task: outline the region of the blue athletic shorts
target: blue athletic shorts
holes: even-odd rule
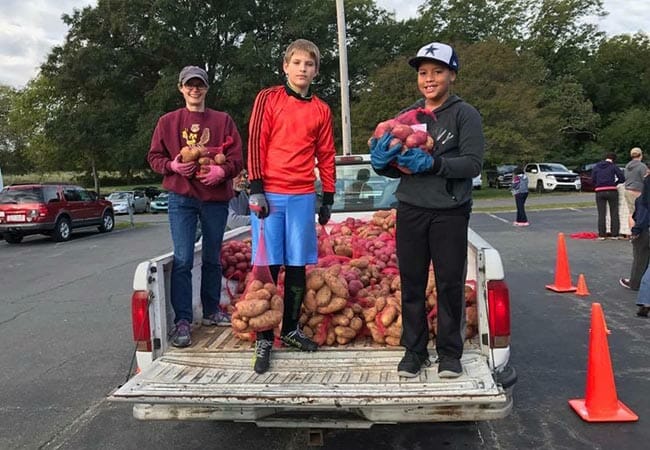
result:
[[[265,193],[270,212],[269,216],[261,220],[251,213],[251,221],[253,252],[253,264],[264,265],[264,261],[257,261],[256,256],[258,247],[260,226],[263,221],[267,260],[266,265],[277,265],[301,266],[317,263],[317,238],[315,224],[315,213],[316,197],[315,193],[292,195],[294,194],[283,194]]]

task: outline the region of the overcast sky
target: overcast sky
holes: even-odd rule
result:
[[[36,75],[39,66],[44,61],[52,46],[61,44],[68,30],[60,18],[65,13],[72,14],[73,9],[96,4],[95,0],[0,0],[0,84],[6,84],[18,88],[24,87],[27,82]],[[604,0],[605,9],[610,13],[608,17],[599,23],[600,27],[610,35],[641,31],[650,32],[650,0]],[[378,5],[396,13],[397,20],[414,16],[420,1],[393,0],[377,0]]]

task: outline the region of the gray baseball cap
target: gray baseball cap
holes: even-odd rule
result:
[[[203,69],[197,66],[185,66],[181,71],[179,75],[179,82],[182,86],[188,81],[193,78],[197,78],[201,80],[206,86],[209,86],[207,72]]]

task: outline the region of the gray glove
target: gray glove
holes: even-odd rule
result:
[[[261,193],[250,194],[249,201],[249,207],[250,211],[254,213],[259,219],[263,219],[269,215],[269,207],[265,195]]]

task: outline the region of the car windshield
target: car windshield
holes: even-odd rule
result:
[[[564,165],[555,163],[548,163],[546,164],[541,164],[539,165],[540,169],[540,171],[545,172],[570,172]]]
[[[160,193],[155,199],[156,201],[167,200],[168,196],[168,194],[166,193]]]
[[[43,192],[40,187],[27,187],[25,188],[20,188],[4,189],[0,194],[0,204],[12,204],[35,203],[42,202],[44,201]]]
[[[515,171],[513,170],[517,168],[517,165],[499,165],[501,166],[497,166],[497,171],[503,173]]]
[[[397,202],[394,194],[400,179],[389,178],[377,174],[368,162],[354,164],[336,165],[336,190],[332,212],[358,211],[396,208]],[[320,181],[316,181],[316,189],[320,196],[321,189]]]
[[[129,194],[124,192],[115,192],[117,193],[112,193],[108,196],[108,200],[114,201],[115,200],[127,200],[129,196]]]

